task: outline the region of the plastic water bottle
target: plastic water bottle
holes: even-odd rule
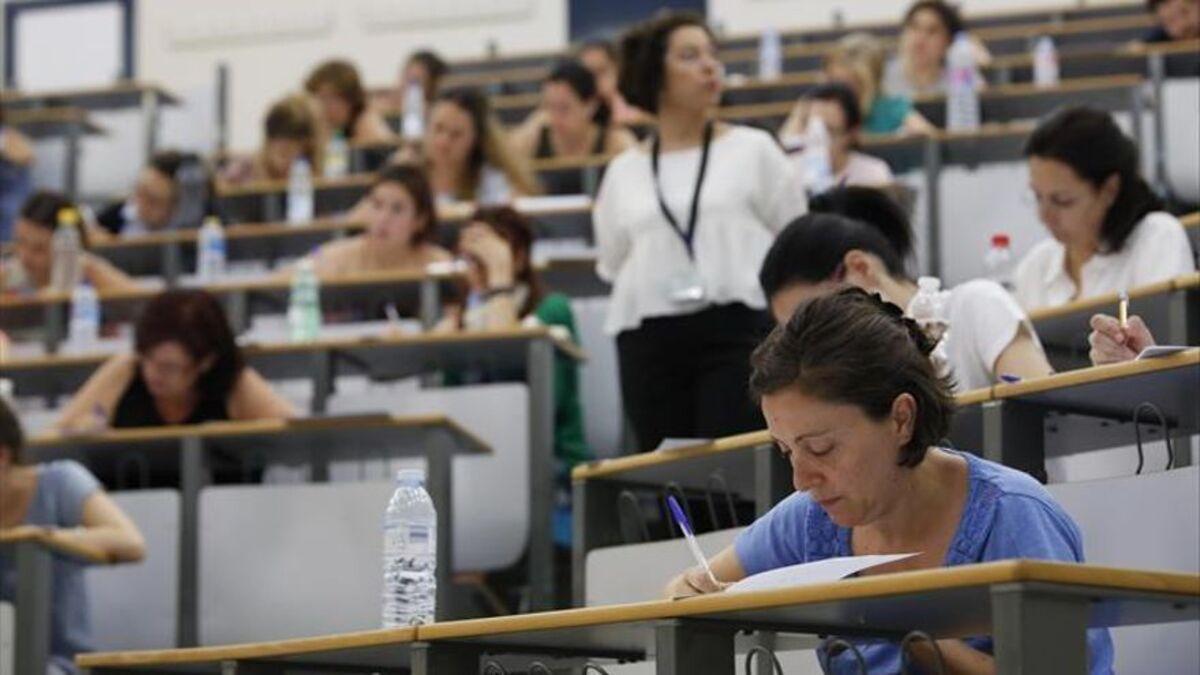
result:
[[[969,38],[965,32],[960,32],[956,36],[947,56],[947,73],[948,81],[946,99],[947,109],[946,113],[947,129],[952,130],[968,131],[978,129],[980,122],[980,107],[977,87],[974,51]]]
[[[90,284],[85,281],[76,285],[71,294],[71,310],[68,329],[68,341],[73,349],[80,350],[96,345],[99,339],[100,313],[100,305],[96,291]]]
[[[309,222],[313,219],[314,211],[314,192],[312,172],[309,162],[301,156],[293,162],[289,172],[287,200],[287,219],[290,224],[304,224]]]
[[[1010,237],[1005,233],[997,233],[991,237],[989,247],[984,259],[985,267],[987,271],[988,278],[1011,290],[1012,260],[1010,245]]]
[[[420,470],[402,470],[397,472],[395,480],[396,488],[387,506],[383,521],[383,566],[384,588],[382,602],[382,626],[387,628],[434,622],[435,617],[436,589],[437,516],[431,499],[424,487],[424,473]]]
[[[291,342],[307,342],[317,339],[321,325],[321,312],[319,292],[319,281],[315,272],[314,264],[311,258],[303,258],[297,265],[291,281],[288,314]]]
[[[1058,54],[1053,40],[1048,36],[1042,36],[1036,43],[1033,54],[1033,78],[1035,86],[1042,88],[1051,88],[1059,85],[1060,75]]]
[[[216,281],[224,276],[226,268],[226,241],[222,226],[216,217],[210,216],[205,219],[198,233],[197,276],[201,282],[208,283]]]
[[[78,213],[72,208],[62,208],[57,214],[57,226],[53,235],[51,244],[53,259],[51,271],[51,287],[55,290],[63,292],[72,292],[82,277],[82,245]]]
[[[835,181],[830,153],[831,147],[831,139],[826,125],[821,117],[810,113],[806,129],[803,155],[805,184],[810,194],[814,195],[822,193],[832,187]]]
[[[941,289],[940,279],[933,277],[919,277],[918,282],[918,290],[911,302],[909,309],[909,315],[934,342],[940,341],[948,327],[944,309],[944,298]]]
[[[322,174],[327,178],[335,178],[345,176],[349,171],[349,146],[341,130],[335,130],[327,143]]]
[[[404,96],[402,126],[402,134],[405,139],[411,140],[420,139],[424,135],[425,113],[425,98],[424,91],[419,82],[409,82],[406,87]]]
[[[769,81],[778,79],[782,73],[783,51],[781,34],[775,27],[765,29],[760,37],[758,75],[761,80]]]

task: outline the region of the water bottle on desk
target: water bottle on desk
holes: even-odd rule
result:
[[[1012,259],[1010,245],[1010,237],[1005,233],[997,233],[991,237],[988,250],[985,256],[984,262],[988,278],[998,283],[1007,289],[1012,290]]]
[[[1048,36],[1042,36],[1036,43],[1033,54],[1033,78],[1035,86],[1042,88],[1053,88],[1059,84],[1060,76],[1059,59],[1053,39]]]
[[[830,153],[831,141],[828,130],[823,120],[820,116],[810,112],[805,134],[803,158],[805,172],[804,176],[807,189],[810,195],[819,194],[831,188],[835,181]]]
[[[758,76],[760,80],[769,81],[778,79],[782,75],[783,55],[782,37],[777,28],[766,28],[760,38]]]
[[[313,220],[314,212],[314,191],[312,171],[310,164],[305,158],[301,157],[294,161],[289,171],[287,201],[287,219],[290,225],[305,224]]]
[[[73,292],[82,275],[82,245],[78,213],[72,208],[63,208],[57,212],[57,226],[53,235],[51,244],[53,259],[51,271],[51,287],[55,290],[63,292]]]
[[[335,130],[327,143],[322,174],[327,178],[335,178],[347,175],[349,171],[349,146],[341,130]]]
[[[424,91],[419,82],[409,82],[406,87],[404,97],[402,123],[402,136],[407,140],[413,140],[420,139],[424,134],[425,113],[424,109],[425,103]]]
[[[383,568],[384,586],[382,602],[382,624],[384,628],[400,627],[433,622],[435,617],[436,591],[437,515],[430,497],[424,487],[424,473],[420,470],[399,470],[396,475],[394,492],[387,506],[383,521]]]
[[[950,329],[946,311],[947,293],[941,291],[941,280],[935,277],[919,277],[918,282],[918,290],[908,308],[908,315],[918,324],[929,339],[935,343],[935,348],[929,356],[940,374],[949,373],[949,361],[945,339]]]
[[[960,32],[956,36],[947,55],[947,62],[946,125],[947,129],[957,131],[970,131],[978,129],[980,122],[980,110],[974,49],[966,32]]]
[[[291,282],[288,312],[288,321],[291,342],[310,342],[318,337],[321,324],[321,311],[319,293],[319,281],[311,258],[304,258],[299,261],[293,274]]]
[[[198,280],[203,283],[209,283],[219,280],[224,276],[226,267],[226,241],[222,226],[216,217],[210,216],[205,219],[198,233],[197,272]]]
[[[99,339],[100,313],[100,307],[96,290],[88,283],[84,281],[75,286],[71,295],[71,309],[68,330],[68,342],[73,350],[79,351],[87,349],[96,345]]]

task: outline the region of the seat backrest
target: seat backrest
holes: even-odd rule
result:
[[[176,630],[180,524],[180,493],[173,489],[109,492],[113,500],[137,525],[146,542],[146,558],[137,564],[94,567],[87,570],[87,583],[91,607],[94,644],[101,650],[157,649],[174,647],[176,643]]]
[[[676,538],[671,540],[607,547],[593,550],[588,553],[586,560],[585,604],[589,606],[640,602],[660,599],[667,583],[681,571],[696,564],[683,538]],[[710,556],[730,545],[743,528],[731,528],[696,536],[701,549]]]

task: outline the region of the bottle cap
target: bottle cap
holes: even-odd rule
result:
[[[918,279],[918,288],[923,291],[936,292],[940,290],[941,282],[939,278],[930,276],[923,276]]]
[[[991,243],[992,247],[997,247],[1008,248],[1010,245],[1010,238],[1008,234],[1004,233],[996,233],[991,238]]]
[[[58,210],[57,215],[57,222],[60,224],[67,224],[71,225],[76,224],[79,220],[79,215],[75,208],[71,207],[63,207]]]
[[[409,486],[423,486],[425,481],[425,472],[421,469],[401,469],[396,471],[395,480],[397,484]]]

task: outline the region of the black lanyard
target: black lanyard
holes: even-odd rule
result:
[[[704,128],[700,163],[689,214],[687,229],[681,228],[678,222],[668,207],[663,196],[659,179],[659,157],[661,146],[660,137],[656,134],[653,139],[652,146],[652,170],[656,194],[663,215],[684,243],[690,259],[694,259],[693,241],[697,221],[701,190],[705,177],[713,131],[713,121],[708,121]]]

